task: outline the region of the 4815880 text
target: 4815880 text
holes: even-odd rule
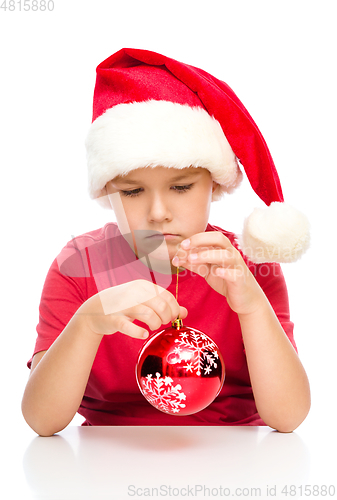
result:
[[[53,11],[55,6],[54,5],[54,0],[3,0],[0,5],[0,9],[5,12],[24,11],[28,12],[29,11],[35,12],[39,11],[42,12]]]

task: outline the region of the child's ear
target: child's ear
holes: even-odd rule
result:
[[[212,195],[216,189],[219,185],[217,182],[213,181],[212,190]]]

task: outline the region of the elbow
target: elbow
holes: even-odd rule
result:
[[[37,419],[28,417],[24,412],[22,412],[25,420],[29,427],[38,435],[42,437],[50,437],[54,435],[58,431],[54,429],[49,425],[45,423],[39,423]]]
[[[281,433],[291,433],[301,425],[307,416],[310,410],[310,400],[308,403],[299,408],[298,407],[292,411],[283,412],[281,411],[270,414],[260,415],[265,424],[272,428]]]
[[[268,425],[272,428],[281,433],[291,433],[301,424],[303,420],[301,422],[297,423],[298,422],[294,422],[286,423],[288,422],[283,422],[279,424],[274,424],[272,423],[266,425]]]
[[[41,418],[33,412],[30,412],[25,406],[24,401],[21,408],[24,419],[30,428],[37,434],[42,437],[50,437],[59,432],[63,430],[68,424],[62,425],[57,425],[48,419],[46,418]]]
[[[38,435],[42,437],[50,437],[63,430],[66,426],[58,427],[56,427],[52,425],[47,422],[39,422],[34,419],[30,419],[26,417],[23,415],[26,422],[31,429]]]
[[[23,412],[23,416],[26,422],[31,429],[38,435],[42,437],[50,437],[54,435],[56,431],[49,426],[47,425],[42,424],[42,425],[34,419],[27,417]]]
[[[37,426],[37,428],[32,428],[34,427],[30,426],[38,436],[43,437],[51,437],[55,435],[55,432],[54,432],[50,430],[41,428],[40,430]]]
[[[264,421],[268,426],[277,431],[281,433],[292,433],[295,429],[299,427],[302,422],[304,421],[305,417],[304,418],[299,420],[283,419],[264,419]]]

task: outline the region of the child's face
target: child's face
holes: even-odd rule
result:
[[[205,231],[208,222],[212,193],[217,184],[212,181],[210,172],[203,168],[197,168],[191,167],[183,169],[157,167],[153,168],[143,168],[134,170],[125,176],[119,176],[115,178],[106,185],[107,194],[119,194],[121,198],[114,196],[110,197],[120,229],[125,235],[126,219],[128,227],[133,235],[137,232],[137,252],[149,252],[149,247],[159,247],[156,258],[160,258],[159,249],[164,238],[169,257],[171,261],[180,243],[185,239],[197,233]],[[160,232],[160,236],[153,232]]]

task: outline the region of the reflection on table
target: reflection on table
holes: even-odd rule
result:
[[[239,488],[259,488],[263,499],[277,485],[310,483],[310,455],[306,446],[297,433],[282,434],[265,427],[69,427],[61,433],[49,438],[35,437],[23,456],[23,466],[27,482],[35,498],[54,500],[122,498],[137,496],[168,497],[183,498],[187,496],[220,496]]]

